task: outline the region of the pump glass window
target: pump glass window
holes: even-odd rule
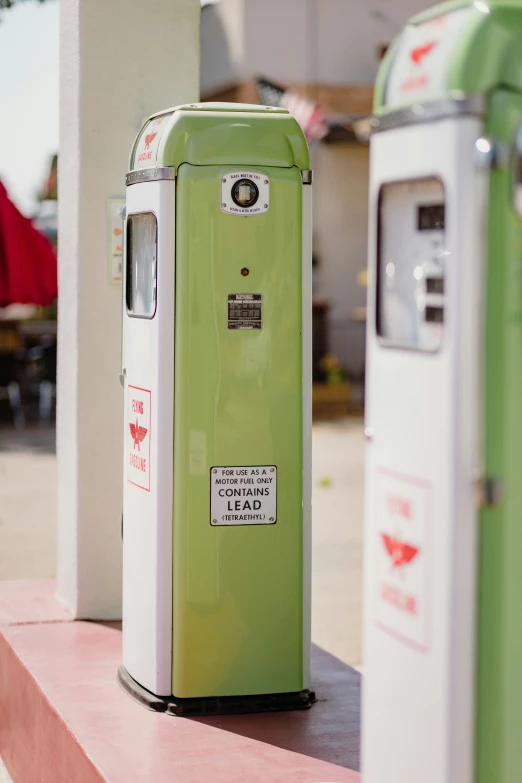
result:
[[[445,278],[449,255],[445,248],[445,206],[443,185],[437,178],[423,180],[388,184],[381,189],[379,208],[379,245],[377,287],[377,333],[386,346],[427,351],[438,351],[442,342],[445,317]]]
[[[152,212],[128,216],[127,225],[127,253],[126,292],[127,310],[130,315],[140,317],[151,318],[155,315],[156,305],[157,265],[157,221],[155,216]]]

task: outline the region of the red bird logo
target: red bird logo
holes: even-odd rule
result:
[[[381,533],[385,548],[390,557],[392,558],[393,568],[400,568],[409,563],[415,558],[419,551],[418,549],[384,533]]]
[[[414,49],[410,52],[410,56],[412,60],[416,65],[420,65],[426,56],[434,50],[438,44],[437,40],[425,44],[424,45]]]
[[[136,424],[130,423],[129,424],[131,436],[134,442],[133,444],[134,448],[138,447],[138,450],[140,450],[140,444],[144,439],[148,431],[147,429],[138,425],[138,421],[136,421]]]
[[[149,149],[149,147],[152,142],[157,135],[157,134],[158,133],[154,132],[145,136],[145,149]]]

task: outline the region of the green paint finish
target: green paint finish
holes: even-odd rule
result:
[[[176,107],[170,110],[173,114],[163,132],[155,165],[177,167],[185,162],[194,165],[228,165],[247,166],[253,161],[261,165],[306,169],[310,167],[308,147],[299,125],[286,109],[272,109],[254,105],[218,103],[202,104]],[[131,154],[131,168],[132,170],[136,143]],[[164,111],[150,117],[147,122],[154,117],[168,112]]]
[[[471,14],[469,24],[455,49],[446,91],[442,98],[461,93],[473,93],[488,94],[500,85],[517,91],[522,83],[522,59],[520,55],[520,41],[522,37],[522,0],[486,0],[490,11],[489,15],[478,10]],[[401,41],[400,34],[395,42],[392,50],[382,63],[377,82],[375,101],[375,113],[379,115],[395,110],[400,107],[385,104],[385,85],[394,61],[394,55]],[[455,0],[436,6],[413,18],[409,24],[420,25],[436,17],[463,8],[475,6],[474,0]]]
[[[485,399],[485,441],[486,475],[500,478],[503,486],[503,499],[499,507],[482,511],[480,522],[480,557],[479,580],[477,731],[477,783],[519,783],[522,779],[521,729],[522,718],[522,410],[520,401],[522,385],[522,221],[513,209],[511,191],[512,179],[510,169],[500,169],[491,173],[487,278],[487,293]],[[488,109],[487,134],[512,146],[516,129],[522,122],[522,95],[500,89],[492,94]]]
[[[468,93],[489,93],[500,85],[517,90],[522,86],[522,59],[520,55],[520,43],[522,35],[522,0],[492,0],[487,4],[491,8],[489,15],[476,11],[474,18],[455,53],[448,86],[449,91],[460,91]]]
[[[299,168],[247,167],[270,176],[270,209],[266,214],[247,217],[224,214],[219,207],[221,175],[239,167],[183,165],[178,168],[177,190],[175,382],[173,692],[178,697],[237,695],[300,691],[303,685],[302,395],[302,245],[302,183]],[[276,525],[212,527],[210,523],[210,471],[213,466],[238,466],[277,465],[278,512]],[[227,329],[227,295],[233,293],[263,294],[263,330],[239,331]],[[251,270],[248,277],[241,276],[243,266]]]
[[[393,41],[389,47],[381,63],[377,76],[374,92],[374,115],[382,114],[389,110],[385,105],[385,91],[389,73],[399,46],[401,41],[401,37],[399,34]]]

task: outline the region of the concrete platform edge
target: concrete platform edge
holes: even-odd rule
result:
[[[239,782],[247,780],[252,783],[315,783],[320,780],[332,783],[358,783],[361,775],[346,768],[200,722],[150,713],[129,700],[117,685],[116,674],[119,657],[120,634],[114,626],[74,621],[55,600],[53,581],[36,581],[32,583],[0,583],[0,755],[14,783],[120,783],[131,780],[148,783],[170,774],[180,783]]]

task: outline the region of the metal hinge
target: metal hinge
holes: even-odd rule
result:
[[[479,169],[492,170],[503,169],[509,167],[509,151],[507,145],[502,141],[480,137],[475,143],[475,158],[476,164]]]
[[[477,504],[479,508],[493,508],[498,506],[502,502],[503,496],[503,487],[502,483],[499,479],[491,478],[480,478],[476,483]]]

